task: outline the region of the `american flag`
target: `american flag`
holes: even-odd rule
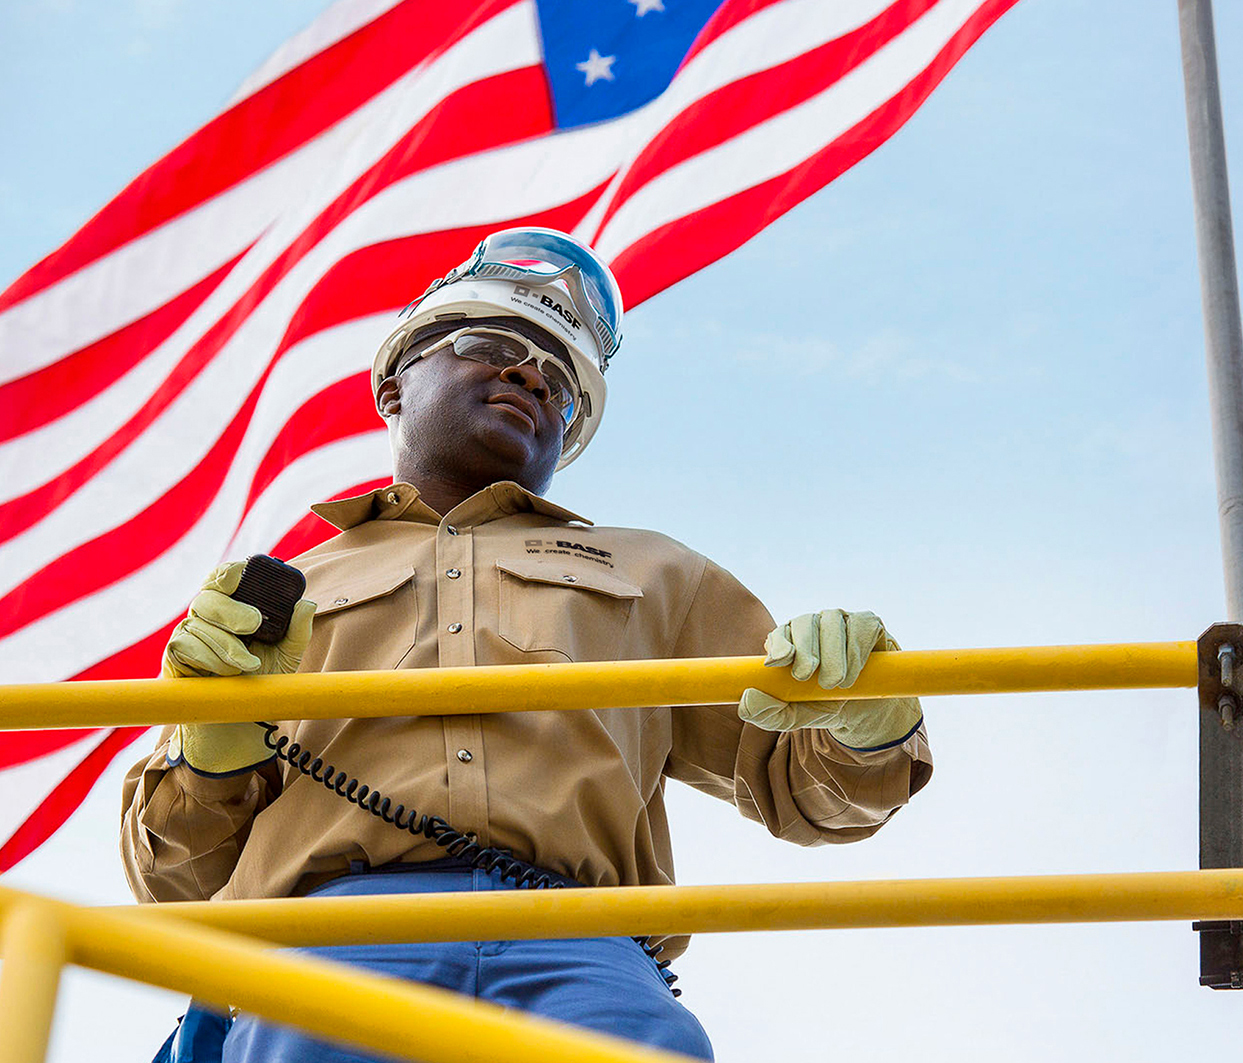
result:
[[[366,368],[394,313],[495,229],[524,223],[560,228],[590,242],[614,266],[628,309],[733,250],[875,149],[902,126],[968,48],[1018,0],[340,0],[250,77],[226,109],[135,179],[64,244],[0,294],[0,679],[8,684],[155,675],[163,645],[195,582],[219,560],[261,551],[289,557],[325,539],[332,528],[309,515],[290,526],[288,514],[389,481],[387,436],[371,404]],[[0,743],[0,872],[12,866],[50,836],[79,805],[107,765],[142,729],[8,732]]]

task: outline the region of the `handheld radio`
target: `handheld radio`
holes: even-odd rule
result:
[[[237,589],[230,596],[235,600],[256,607],[262,615],[261,625],[250,638],[264,643],[273,644],[279,642],[286,634],[294,607],[305,591],[306,583],[303,573],[296,568],[268,555],[256,554],[247,558]]]

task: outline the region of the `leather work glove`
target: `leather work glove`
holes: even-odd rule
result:
[[[303,598],[295,606],[286,636],[276,644],[255,643],[248,645],[243,639],[257,630],[263,620],[259,609],[228,597],[237,589],[245,562],[233,562],[216,567],[192,601],[186,618],[176,626],[163,654],[162,676],[172,678],[295,673],[310,638],[316,604]],[[180,724],[170,742],[167,758],[172,766],[183,761],[199,774],[220,775],[246,770],[271,759],[274,753],[264,741],[265,729],[256,723]]]
[[[821,689],[848,688],[853,685],[872,651],[899,650],[898,644],[889,636],[879,618],[869,612],[848,612],[838,609],[803,615],[773,630],[765,639],[766,667],[790,666],[794,679],[804,681],[816,675]],[[918,698],[901,698],[787,703],[751,687],[744,691],[738,710],[742,719],[766,730],[787,731],[805,728],[825,728],[840,744],[856,750],[873,750],[896,744],[908,737],[922,722],[922,711]]]

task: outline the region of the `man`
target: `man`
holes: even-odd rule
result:
[[[603,372],[620,339],[621,301],[615,280],[590,249],[552,230],[520,229],[493,234],[467,262],[431,287],[377,353],[371,386],[393,443],[394,485],[314,509],[342,533],[293,561],[309,581],[284,640],[273,647],[245,641],[260,623],[257,609],[232,600],[242,565],[224,565],[213,573],[165,650],[165,675],[188,676],[754,654],[767,633],[768,661],[829,688],[852,684],[872,649],[896,649],[877,617],[831,609],[776,628],[761,604],[727,572],[680,544],[653,532],[599,527],[543,498],[555,471],[582,453],[605,405]],[[873,833],[929,779],[931,765],[917,700],[790,704],[749,689],[739,705],[427,717],[339,720],[201,726],[168,728],[153,755],[133,768],[126,782],[122,848],[131,884],[140,900],[501,889],[531,883],[598,886],[672,883],[672,856],[662,797],[671,777],[731,802],[780,838],[807,845],[857,840]],[[704,1031],[668,988],[667,966],[630,938],[593,941],[374,946],[316,952],[695,1056],[712,1058]],[[228,1033],[225,1061],[354,1060],[363,1058],[243,1016]],[[408,810],[395,824],[322,784],[353,778]],[[284,738],[323,760],[316,779],[272,751]],[[663,945],[674,956],[686,941],[672,938]]]

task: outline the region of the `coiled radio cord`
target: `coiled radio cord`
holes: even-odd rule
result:
[[[441,817],[422,814],[399,803],[394,806],[391,799],[307,750],[287,736],[280,735],[276,723],[260,722],[265,731],[264,741],[277,758],[357,807],[411,835],[431,840],[449,855],[467,863],[473,868],[489,872],[498,872],[502,881],[512,881],[516,887],[533,889],[564,888],[564,883],[554,878],[546,871],[516,857],[509,850],[480,845],[473,835],[458,831]],[[671,960],[657,961],[657,967],[674,997],[681,996],[681,990],[672,986],[679,977],[670,970]],[[633,939],[653,961],[663,949],[662,945],[652,946],[649,936],[637,936]]]

